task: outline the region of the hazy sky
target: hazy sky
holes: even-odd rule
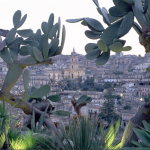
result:
[[[20,29],[25,29],[30,28],[34,30],[35,31],[40,28],[41,28],[41,23],[44,21],[48,21],[49,15],[53,12],[55,17],[55,22],[57,22],[59,15],[61,18],[61,22],[65,25],[66,29],[66,38],[65,45],[63,50],[63,54],[70,54],[74,47],[77,53],[84,54],[85,54],[85,52],[84,48],[86,44],[92,42],[96,43],[98,41],[96,40],[92,40],[87,38],[84,33],[88,28],[80,24],[80,23],[81,22],[72,24],[73,23],[68,23],[64,20],[68,19],[72,19],[85,17],[94,18],[98,20],[103,24],[105,28],[108,26],[103,23],[102,22],[102,16],[97,12],[96,7],[92,0],[3,0],[2,2],[1,0],[0,19],[0,28],[2,29],[6,29],[10,30],[13,26],[12,19],[13,15],[16,10],[20,10],[22,11],[22,15],[26,14],[28,15],[27,19],[25,23]],[[144,53],[144,48],[139,44],[138,37],[134,30],[132,29],[129,34],[122,38],[122,39],[126,39],[127,41],[125,46],[132,46],[132,50],[128,52],[123,53],[125,54],[136,54],[136,55],[140,54],[143,56],[145,52]],[[101,7],[106,7],[108,10],[113,4],[112,0],[99,0],[99,3]]]

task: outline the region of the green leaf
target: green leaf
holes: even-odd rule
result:
[[[17,30],[17,32],[20,36],[24,37],[28,37],[32,35],[33,33],[34,32],[30,29],[26,29],[22,30]]]
[[[136,141],[132,141],[133,144],[139,147],[145,147],[147,146],[141,143]]]
[[[66,30],[64,25],[63,24],[62,34],[61,43],[60,50],[60,54],[61,54],[64,46],[66,34]]]
[[[110,45],[114,42],[112,41],[117,38],[117,36],[118,30],[122,21],[120,20],[118,20],[118,21],[112,24],[106,29],[104,31],[101,36],[101,39],[103,39],[108,47]]]
[[[88,43],[87,45],[86,43],[85,49],[86,53],[87,53],[97,48],[98,48],[97,44],[93,43]]]
[[[94,29],[97,31],[101,31],[99,32],[104,31],[104,28],[100,22],[94,19],[90,18],[84,18],[84,19],[88,25],[89,25]]]
[[[49,17],[48,23],[47,27],[48,25],[48,32],[47,33],[49,34],[53,26],[54,20],[54,14],[52,13]]]
[[[150,146],[150,141],[149,143],[150,140],[147,136],[145,132],[144,134],[144,131],[137,129],[134,128],[133,130],[134,132],[141,141],[148,146]]]
[[[48,33],[48,38],[52,39],[52,37],[56,37],[56,33],[58,29],[58,23],[56,23],[52,28],[49,34]]]
[[[87,97],[86,102],[89,103],[93,100],[92,99],[91,97]]]
[[[55,102],[57,102],[61,100],[61,97],[58,95],[51,95],[47,97],[50,101]]]
[[[14,47],[14,48],[18,46],[22,43],[23,39],[22,37],[17,37],[19,38],[15,38],[8,46],[9,48]]]
[[[99,49],[104,52],[107,52],[107,46],[104,40],[99,40],[97,44]]]
[[[100,9],[99,7],[99,13],[100,11],[103,17],[104,23],[106,23],[109,27],[110,23],[110,22],[108,18],[107,14],[105,10],[105,8]]]
[[[81,103],[86,102],[87,98],[88,98],[87,95],[84,95],[80,97],[76,102],[77,104]]]
[[[126,15],[127,13],[128,12],[123,12],[118,9],[116,8],[118,7],[113,6],[115,7],[111,7],[109,10],[110,15],[116,17],[122,17]]]
[[[46,35],[42,35],[41,38],[42,54],[43,52],[44,60],[46,60],[47,59],[49,50],[48,47],[48,39]]]
[[[121,42],[123,46],[125,45],[126,41],[125,40],[117,39],[117,38],[113,40],[113,43],[120,42]]]
[[[31,125],[31,130],[32,128],[34,132],[35,130],[35,126],[36,128],[35,121],[35,113],[34,110],[32,114]]]
[[[29,55],[29,54],[27,46],[22,46],[20,50],[20,55],[24,56]]]
[[[11,44],[11,42],[14,38],[16,33],[16,29],[14,28],[12,28],[8,33],[6,36],[6,40],[7,46],[10,42]]]
[[[67,19],[66,22],[73,23],[75,23],[83,20],[85,18],[80,18],[78,19]]]
[[[107,52],[103,52],[100,56],[96,58],[95,63],[98,65],[105,65],[103,64],[107,63],[108,59],[109,60],[110,55],[110,51],[109,48]]]
[[[87,24],[85,20],[84,20],[80,23],[84,26],[87,26]]]
[[[31,40],[24,40],[22,43],[22,45],[27,45],[28,44],[32,47],[38,47],[39,45],[39,43],[35,41]]]
[[[21,20],[17,25],[16,28],[18,28],[22,26],[25,21],[27,17],[27,14],[25,14]]]
[[[35,58],[33,51],[33,49],[28,43],[27,45],[27,49],[29,54],[34,58]]]
[[[13,18],[13,23],[14,27],[16,27],[20,21],[21,17],[21,12],[22,11],[18,10],[14,13]]]
[[[93,31],[86,30],[85,33],[86,36],[91,39],[96,39],[100,38],[100,35],[98,35],[92,32]]]
[[[7,48],[4,48],[4,49],[0,51],[0,55],[3,60],[10,65],[13,63],[11,58],[10,53]]]
[[[33,53],[35,57],[35,58],[38,62],[42,62],[43,61],[43,57],[40,51],[35,47],[33,47]]]
[[[20,63],[25,65],[29,65],[36,64],[37,63],[35,59],[31,56],[27,57],[21,60]]]
[[[19,47],[20,46],[16,47],[9,48],[12,60],[15,61],[17,60],[17,58],[19,51]]]
[[[113,43],[113,44],[109,46],[109,49],[115,52],[120,53],[122,51],[123,47],[122,43],[120,42],[115,42],[117,43]]]
[[[110,22],[112,23],[118,20],[119,18],[120,20],[120,17],[116,17],[112,16],[109,14],[107,14],[107,16]]]
[[[122,0],[113,0],[113,1],[115,5],[120,11],[127,12],[132,11],[132,9],[131,5],[130,5]]]
[[[133,48],[130,46],[125,46],[127,47],[123,47],[122,51],[129,51]]]
[[[41,27],[44,34],[47,34],[48,32],[47,33],[48,29],[48,23],[46,22],[42,22],[42,23]]]
[[[58,23],[58,29],[57,36],[55,37],[59,38],[60,34],[61,26],[61,20],[59,16]]]
[[[3,50],[6,45],[6,40],[2,40],[4,41],[0,41],[0,50]]]
[[[86,58],[92,60],[96,58],[100,55],[101,52],[99,48],[95,49],[91,51],[86,54]]]
[[[35,38],[35,42],[36,40],[39,44],[38,48],[39,48],[40,51],[41,49],[41,30],[39,28],[36,32]]]
[[[43,124],[46,114],[46,113],[48,109],[50,104],[48,104],[44,112],[45,113],[42,113],[41,117],[40,115],[39,121],[38,130],[40,130]]]
[[[25,91],[26,90],[28,89],[29,77],[29,70],[27,69],[25,69],[23,76],[23,82]]]
[[[40,98],[46,95],[50,92],[50,86],[49,85],[45,85],[41,87],[34,92],[29,96],[32,98]]]
[[[64,116],[69,116],[70,114],[70,112],[66,111],[59,110],[51,113],[53,115],[62,116],[66,117]]]
[[[144,120],[142,122],[144,126],[145,129],[150,132],[150,124],[148,123]]]
[[[57,50],[59,42],[59,39],[55,38],[54,39],[53,38],[51,42],[52,46],[51,49],[49,51],[48,57],[54,56],[53,55]]]
[[[119,38],[123,36],[128,33],[132,26],[134,22],[134,17],[133,12],[129,12],[122,21],[118,31],[117,37]]]
[[[134,15],[138,21],[139,23],[142,27],[142,28],[146,28],[148,25],[145,18],[144,14],[143,5],[142,7],[142,2],[141,1],[133,0],[134,4],[133,7],[132,5]]]

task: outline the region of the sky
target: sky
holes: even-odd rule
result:
[[[14,27],[13,26],[13,22],[12,21],[13,15],[17,10],[21,10],[22,12],[22,16],[27,13],[27,19],[23,26],[18,29],[27,29],[31,28],[35,33],[37,29],[41,28],[41,23],[44,21],[48,21],[49,15],[54,12],[55,20],[55,24],[58,20],[58,16],[59,17],[61,18],[61,22],[62,26],[64,24],[66,28],[66,39],[64,48],[62,54],[66,54],[69,55],[75,47],[75,51],[80,54],[86,54],[84,48],[87,43],[97,43],[98,40],[92,40],[87,38],[84,33],[88,28],[84,26],[79,22],[80,23],[68,23],[67,24],[66,19],[73,19],[85,17],[93,18],[98,20],[102,23],[105,28],[108,26],[104,24],[102,20],[102,16],[97,12],[96,7],[92,0],[3,0],[2,2],[1,0],[0,19],[0,29],[5,29],[9,30]],[[132,46],[132,50],[124,53],[125,54],[139,55],[144,56],[145,52],[144,48],[139,44],[138,36],[134,30],[135,29],[131,29],[129,33],[121,39],[123,39],[127,40],[125,47],[126,46]],[[108,9],[114,5],[112,1],[113,0],[99,0],[100,8],[104,7]],[[110,53],[113,54],[115,53]]]

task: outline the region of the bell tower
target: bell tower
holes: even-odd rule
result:
[[[70,69],[73,70],[77,70],[79,67],[79,63],[78,56],[73,47],[73,52],[71,52],[70,61]]]

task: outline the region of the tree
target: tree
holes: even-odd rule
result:
[[[130,30],[132,28],[135,30],[139,37],[139,41],[140,43],[144,48],[146,53],[150,53],[150,0],[113,0],[115,6],[111,7],[108,12],[106,8],[103,7],[102,10],[99,5],[98,0],[93,0],[97,8],[98,12],[103,18],[104,23],[105,23],[109,26],[105,29],[103,26],[98,20],[90,18],[70,19],[66,21],[72,23],[82,21],[81,25],[87,26],[90,30],[85,31],[85,34],[88,38],[93,39],[101,39],[96,43],[89,43],[85,46],[86,56],[87,59],[94,60],[97,65],[104,65],[109,59],[110,55],[110,51],[111,51],[119,53],[123,51],[128,51],[132,49],[130,46],[124,46],[126,42],[125,40],[121,39],[120,38],[127,34]],[[121,147],[126,146],[131,144],[131,138],[132,140],[136,140],[138,139],[131,129],[133,127],[139,127],[139,126],[143,127],[142,120],[146,120],[149,124],[150,122],[150,102],[147,103],[142,105],[139,109],[135,116],[130,120],[124,133],[123,136],[121,143]],[[147,68],[147,71],[150,71],[150,68]],[[133,19],[136,18],[136,20]]]
[[[99,115],[99,118],[104,120],[107,121],[108,124],[110,124],[112,120],[116,120],[115,121],[117,120],[119,116],[115,113],[115,109],[114,102],[115,97],[116,96],[112,95],[112,91],[111,92],[110,88],[104,96],[104,97],[106,100],[103,104],[102,109],[101,107],[101,111]]]
[[[18,30],[18,28],[22,26],[26,19],[28,15],[24,15],[21,19],[21,10],[17,10],[13,16],[13,23],[14,27],[10,30],[6,30],[0,29],[0,36],[3,36],[5,38],[4,40],[0,37],[0,57],[6,62],[8,69],[7,73],[0,92],[0,101],[4,98],[5,102],[7,102],[13,106],[14,104],[16,108],[22,109],[26,115],[24,121],[25,125],[31,127],[31,123],[32,113],[35,112],[36,122],[47,108],[48,112],[53,109],[52,105],[47,102],[34,103],[30,103],[27,99],[32,98],[40,98],[46,95],[50,92],[50,85],[45,85],[39,88],[34,90],[33,92],[29,93],[28,89],[29,75],[29,70],[25,68],[29,66],[49,64],[53,64],[53,60],[52,57],[61,54],[64,45],[65,37],[65,26],[63,26],[61,39],[61,43],[59,46],[60,29],[61,27],[60,22],[60,18],[58,19],[58,23],[54,24],[54,14],[50,15],[48,22],[43,22],[41,26],[42,30],[38,29],[35,34],[31,29]],[[22,99],[12,94],[10,91],[16,83],[22,74],[23,72],[23,82],[25,91],[23,95]],[[48,128],[52,127],[56,129],[54,124],[49,117],[47,112],[44,119],[44,123]],[[57,101],[59,99],[55,97],[49,97],[50,101],[51,100]]]

